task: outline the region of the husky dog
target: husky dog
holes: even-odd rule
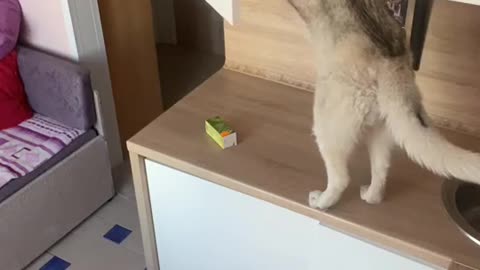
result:
[[[396,144],[405,150],[410,158],[419,164],[437,174],[446,177],[453,177],[474,183],[480,183],[480,155],[462,149],[451,144],[438,133],[432,125],[423,107],[421,95],[416,84],[410,52],[407,46],[405,30],[391,14],[386,4],[386,0],[288,0],[307,24],[315,50],[317,67],[317,79],[314,104],[314,118],[313,131],[320,151],[324,160],[328,176],[328,185],[325,191],[312,191],[309,196],[309,206],[325,210],[337,203],[350,181],[347,165],[349,157],[358,143],[365,142],[368,146],[371,163],[371,185],[361,187],[360,194],[362,199],[371,204],[380,203],[384,196],[387,173],[390,163],[392,147]]]

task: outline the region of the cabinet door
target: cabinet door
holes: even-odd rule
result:
[[[432,270],[438,268],[433,268],[378,247],[376,246],[318,224],[317,228],[311,238],[315,243],[316,252],[314,252],[309,265],[311,270],[331,269],[348,270],[346,269],[367,270]]]
[[[319,225],[315,220],[266,202],[150,161],[146,161],[147,176],[155,230],[155,234],[161,270],[263,270],[268,269],[283,270],[358,269],[373,270],[398,269],[421,270],[432,269],[356,239]]]
[[[161,270],[226,270],[273,269],[277,270],[308,269],[308,261],[313,247],[308,245],[317,225],[316,221],[237,192],[155,163],[147,161],[146,166],[150,197]]]

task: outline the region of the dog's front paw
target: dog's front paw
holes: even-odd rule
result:
[[[311,191],[309,195],[309,203],[310,207],[315,208],[322,210],[326,210],[335,204],[338,200],[337,196],[332,196],[328,191],[324,192],[320,191]]]
[[[360,188],[360,195],[362,199],[363,200],[370,204],[378,204],[382,202],[384,197],[384,190],[374,189],[370,186],[366,185]]]
[[[309,193],[309,206],[313,208],[317,208],[317,205],[321,196],[323,192],[316,190],[318,191],[313,191]]]

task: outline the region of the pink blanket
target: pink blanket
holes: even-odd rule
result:
[[[38,114],[35,114],[32,118],[23,122],[15,127],[0,131],[0,188],[13,179],[18,178],[27,174],[49,159],[79,136],[84,133],[84,131],[68,127],[58,122]]]

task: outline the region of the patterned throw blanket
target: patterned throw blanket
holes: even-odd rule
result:
[[[32,118],[23,122],[18,126],[0,131],[0,188],[13,179],[18,178],[27,174],[49,159],[86,131],[70,128],[58,122],[38,114],[35,114]]]

